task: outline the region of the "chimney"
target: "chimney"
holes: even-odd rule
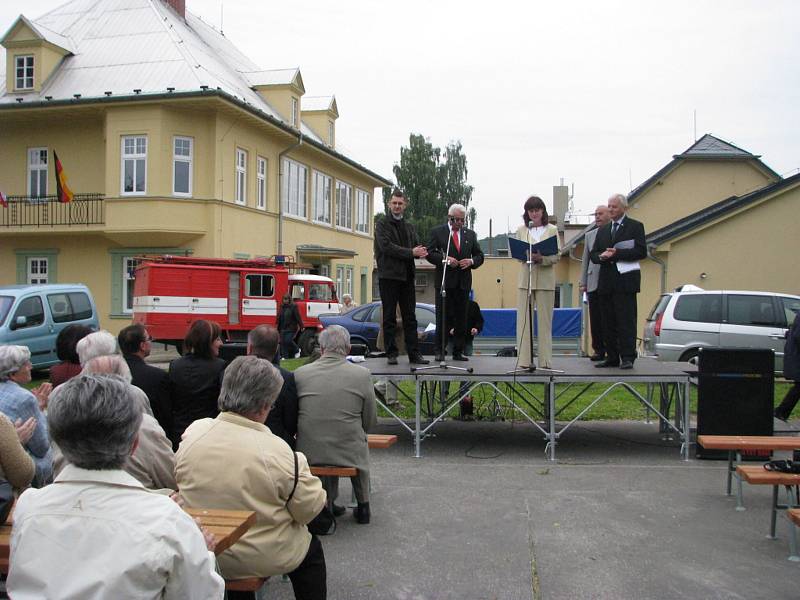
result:
[[[557,226],[559,231],[564,231],[564,225],[565,215],[568,209],[569,199],[569,190],[567,186],[563,185],[559,185],[557,186],[553,186],[553,211],[557,221]]]
[[[185,0],[163,0],[165,4],[169,6],[180,16],[185,19],[186,16],[185,11],[186,13],[185,7],[186,3]]]

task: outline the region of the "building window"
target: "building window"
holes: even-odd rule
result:
[[[27,283],[32,285],[39,284],[48,284],[48,257],[28,257],[27,262]]]
[[[47,195],[48,167],[48,148],[30,148],[28,151],[28,197],[41,197]]]
[[[329,277],[330,275],[330,266],[327,264],[321,264],[319,270],[319,274],[322,276]]]
[[[126,256],[122,258],[122,289],[123,313],[133,313],[133,303],[135,276],[135,271],[139,261],[132,257]]]
[[[121,195],[144,195],[146,191],[147,136],[124,136],[122,139],[122,186]]]
[[[344,266],[336,266],[336,274],[335,285],[337,297],[340,301],[343,296],[344,278]]]
[[[329,145],[334,148],[335,142],[335,135],[334,122],[330,120],[328,124],[328,129]]]
[[[336,286],[337,297],[340,301],[344,294],[353,295],[353,286],[354,268],[351,266],[340,265],[336,267],[336,271],[335,288]]]
[[[247,162],[247,152],[237,147],[236,152],[236,168],[235,191],[235,201],[237,204],[246,205]]]
[[[292,96],[291,99],[291,108],[290,123],[292,127],[299,127],[299,102],[296,97]]]
[[[345,293],[349,294],[352,298],[354,292],[353,288],[354,270],[353,266],[348,266],[345,270]]]
[[[283,159],[283,178],[281,183],[282,191],[282,209],[285,214],[303,218],[307,217],[306,199],[307,173],[307,168],[299,163],[289,159]]]
[[[173,194],[179,196],[192,196],[193,157],[193,139],[188,137],[175,137],[173,141]]]
[[[15,90],[29,90],[34,88],[34,55],[15,56]]]
[[[337,227],[352,229],[352,186],[342,182],[338,181],[336,192],[337,202],[336,223]]]
[[[257,157],[257,209],[266,210],[267,186],[267,159],[261,157]]]
[[[331,224],[332,178],[322,173],[313,171],[312,204],[312,219],[320,223]]]
[[[364,190],[356,189],[356,231],[369,234],[370,230],[370,195]]]

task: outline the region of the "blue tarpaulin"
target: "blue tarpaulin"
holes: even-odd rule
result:
[[[516,337],[516,323],[517,313],[516,309],[481,309],[484,320],[484,326],[481,337]],[[581,337],[581,308],[556,308],[554,310],[552,332],[553,338],[568,337]]]

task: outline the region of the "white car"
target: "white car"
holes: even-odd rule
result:
[[[647,318],[643,334],[643,348],[646,356],[654,356],[663,361],[682,361],[695,362],[699,349],[703,347],[727,347],[766,348],[775,350],[775,372],[782,372],[785,335],[800,308],[800,296],[769,292],[749,291],[718,291],[704,290],[691,286],[685,286],[677,291],[664,294],[658,300]]]

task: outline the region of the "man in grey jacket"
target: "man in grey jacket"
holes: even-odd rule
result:
[[[376,403],[369,370],[345,360],[350,348],[349,333],[342,326],[332,325],[320,332],[319,343],[322,354],[320,359],[294,371],[299,403],[297,450],[307,457],[309,465],[323,465],[355,467],[358,473],[351,480],[358,505],[353,513],[358,523],[365,524],[370,522],[369,489],[369,453],[367,433],[376,423]],[[322,481],[335,515],[342,515],[345,509],[334,505],[338,492],[338,477],[321,477]]]
[[[595,264],[590,261],[589,254],[595,241],[598,229],[609,222],[610,218],[607,205],[598,205],[594,213],[595,222],[594,227],[585,234],[584,247],[582,257],[582,270],[579,285],[579,290],[587,294],[588,307],[593,354],[589,358],[593,361],[601,361],[605,359],[605,349],[603,337],[602,321],[599,298],[597,292],[600,265]]]

